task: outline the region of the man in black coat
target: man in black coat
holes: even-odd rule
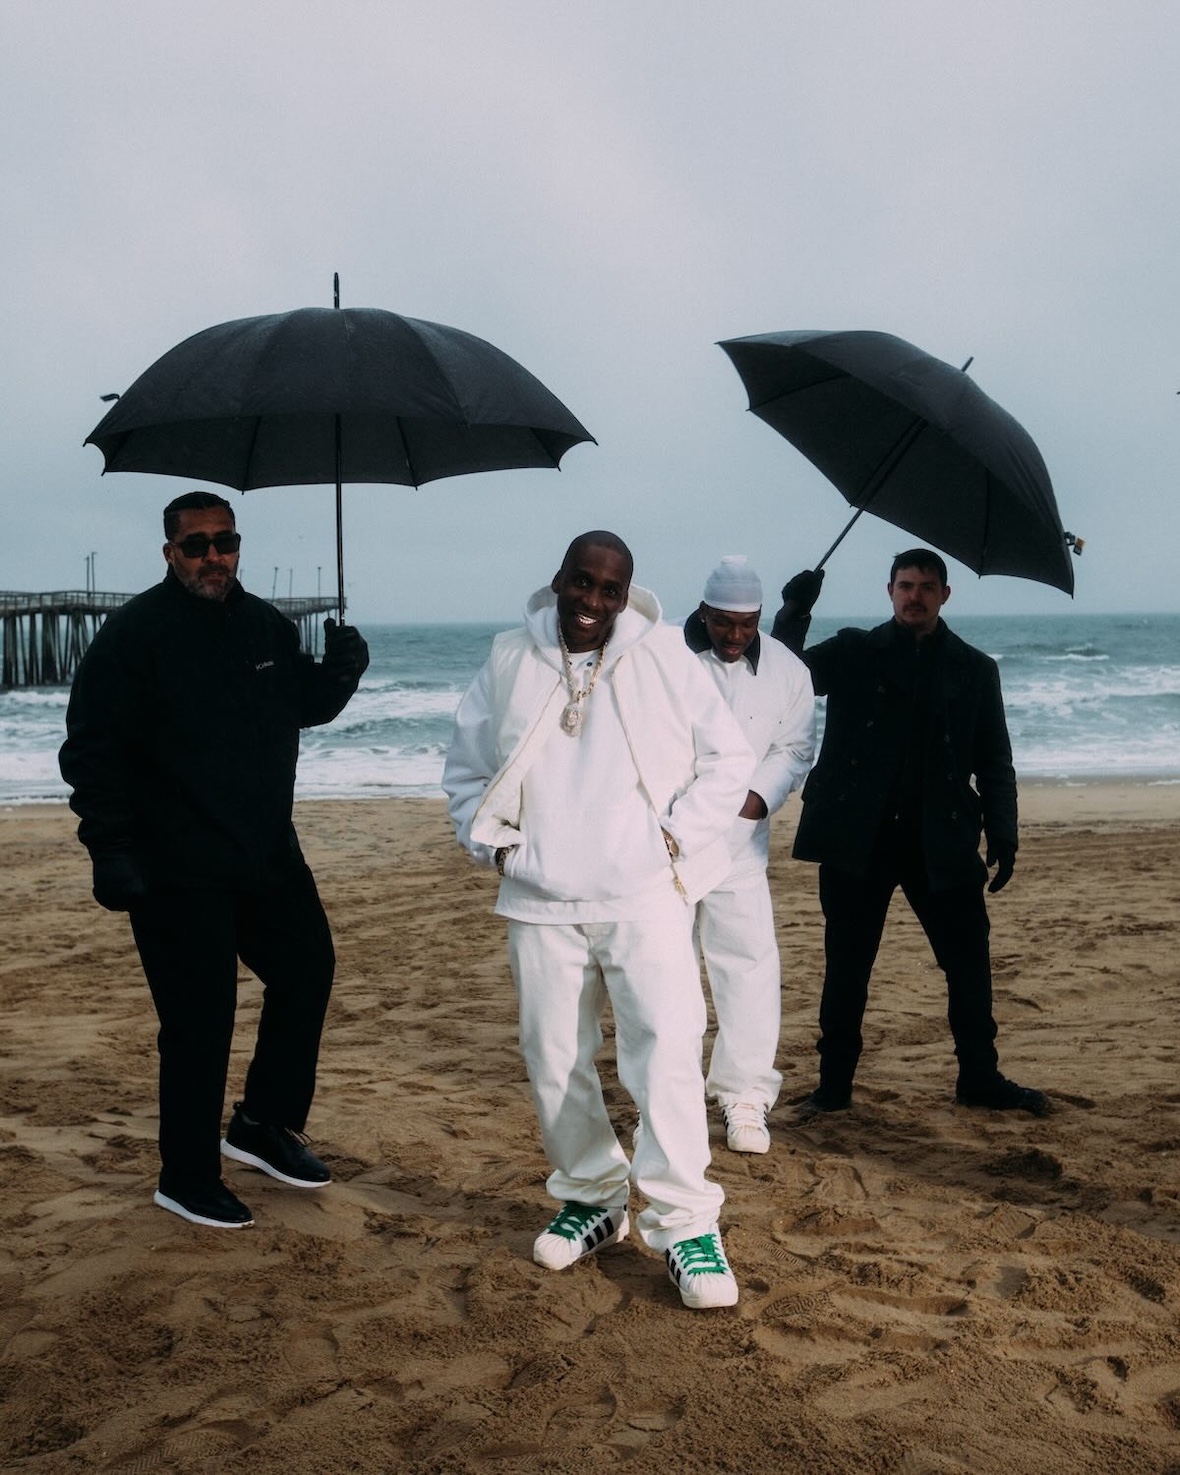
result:
[[[772,633],[803,658],[827,707],[821,754],[805,785],[793,855],[819,864],[819,890],[825,921],[825,974],[820,1011],[820,1084],[803,1105],[805,1116],[849,1107],[869,984],[892,894],[899,885],[925,931],[947,980],[949,1021],[958,1060],[957,1099],[964,1105],[1044,1113],[1049,1105],[1041,1092],[1016,1085],[999,1073],[993,1016],[988,917],[983,892],[989,868],[996,867],[988,891],[999,892],[1013,874],[1018,841],[1016,784],[996,662],[951,633],[939,615],[951,592],[943,559],[929,549],[914,548],[896,556],[889,577],[893,619],[869,631],[848,628],[804,652],[803,645],[823,574],[806,570],[787,583]],[[986,836],[987,864],[978,853],[981,832]]]
[[[93,896],[107,910],[127,912],[158,1017],[161,1173],[155,1203],[194,1223],[236,1229],[253,1223],[250,1211],[221,1181],[221,1154],[254,1167],[291,1187],[321,1188],[331,1173],[301,1136],[314,1091],[321,1032],[336,964],[330,929],[292,823],[299,729],[333,720],[354,693],[369,659],[358,631],[327,620],[323,663],[302,652],[294,625],[268,603],[245,592],[237,578],[240,541],[230,504],[214,493],[195,491],[175,499],[164,511],[166,578],[113,613],[102,626],[80,664],[72,689],[60,765],[93,867]],[[239,958],[264,986],[258,1037],[243,1094],[222,1140],[221,1123],[234,1023]]]

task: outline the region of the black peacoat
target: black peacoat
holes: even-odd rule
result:
[[[937,631],[919,644],[892,619],[870,631],[848,628],[800,654],[811,670],[815,694],[828,697],[821,754],[803,789],[802,812],[793,849],[796,858],[830,865],[855,875],[864,874],[882,825],[894,817],[910,733],[920,733],[924,750],[913,756],[919,767],[921,843],[930,886],[936,890],[984,878],[986,870],[978,850],[982,830],[990,846],[1017,848],[1017,793],[997,662],[953,634],[940,619]],[[926,721],[914,727],[915,661],[928,662],[925,675]]]

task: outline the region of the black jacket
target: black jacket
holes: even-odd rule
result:
[[[275,884],[303,862],[291,817],[300,728],[334,719],[355,691],[358,679],[341,680],[300,650],[296,628],[277,609],[235,585],[224,602],[207,600],[187,592],[170,570],[163,581],[114,612],[99,629],[76,674],[67,712],[67,739],[58,756],[62,775],[73,790],[70,805],[80,818],[79,837],[94,858],[124,850],[136,857],[151,887],[260,889]]]
[[[996,662],[952,633],[940,619],[938,630],[920,644],[892,620],[869,631],[849,628],[799,654],[811,670],[815,693],[828,696],[822,750],[804,788],[794,856],[863,875],[883,824],[901,811],[902,826],[917,826],[929,882],[936,889],[979,879],[985,870],[978,852],[981,828],[991,845],[1017,847],[1017,793]],[[915,691],[922,693],[920,709],[915,706]]]

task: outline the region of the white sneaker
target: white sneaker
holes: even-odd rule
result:
[[[726,1258],[719,1231],[715,1228],[704,1235],[678,1242],[665,1252],[669,1277],[678,1288],[684,1305],[692,1309],[706,1309],[731,1306],[737,1303],[739,1294],[736,1280]]]
[[[630,1228],[626,1206],[601,1207],[570,1202],[565,1204],[544,1231],[537,1237],[533,1247],[533,1260],[548,1269],[555,1270],[566,1268],[590,1253],[624,1240]]]
[[[766,1107],[760,1103],[739,1101],[722,1107],[727,1136],[727,1147],[737,1153],[764,1154],[770,1150],[771,1140],[766,1121]]]

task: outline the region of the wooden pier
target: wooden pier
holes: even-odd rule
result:
[[[3,688],[69,685],[85,650],[108,614],[135,596],[130,594],[81,591],[34,593],[0,591],[0,631],[2,635],[2,658],[0,662],[0,684]],[[296,624],[303,650],[318,655],[320,627],[316,615],[336,613],[336,598],[288,597],[268,601]]]

